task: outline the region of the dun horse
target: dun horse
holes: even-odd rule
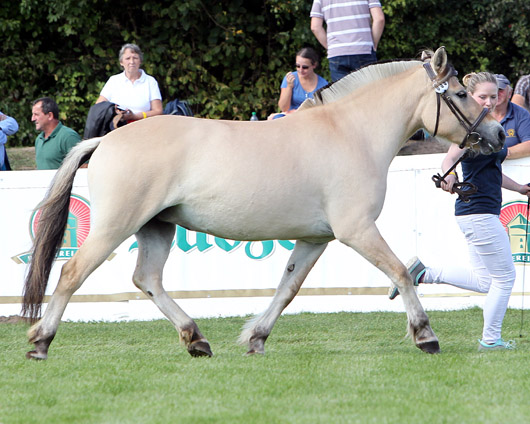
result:
[[[257,122],[222,121],[170,116],[154,117],[125,126],[101,138],[84,141],[74,148],[59,169],[43,202],[31,262],[25,282],[23,312],[34,320],[27,336],[36,349],[27,353],[28,358],[45,359],[67,304],[73,294],[93,271],[128,237],[135,235],[138,241],[138,259],[132,280],[159,308],[177,329],[181,339],[192,356],[212,355],[209,343],[193,320],[171,299],[162,286],[162,274],[177,224],[188,229],[234,240],[292,239],[296,244],[272,302],[266,311],[246,324],[239,341],[248,345],[248,354],[264,353],[265,342],[280,314],[296,295],[307,275],[330,241],[336,239],[353,249],[385,273],[399,289],[407,312],[409,333],[418,347],[428,353],[440,352],[439,342],[420,303],[407,270],[384,241],[375,225],[384,203],[388,167],[401,146],[417,130],[422,127],[454,142],[487,154],[500,149],[505,141],[502,127],[482,110],[455,78],[443,47],[419,60],[374,64],[351,74],[320,92],[315,101],[302,107],[299,112],[275,121]],[[77,169],[90,158],[88,177],[92,218],[90,233],[76,255],[63,266],[58,284],[42,317],[38,320],[52,264],[63,239],[73,179]],[[436,91],[444,92],[444,100],[452,105],[437,101]]]

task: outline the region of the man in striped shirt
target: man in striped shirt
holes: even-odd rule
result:
[[[376,52],[378,43],[382,35],[385,23],[385,18],[379,0],[314,0],[310,14],[311,20],[311,29],[320,44],[327,49],[332,81],[334,82],[351,72],[363,66],[377,61]],[[324,29],[324,20],[327,24]]]

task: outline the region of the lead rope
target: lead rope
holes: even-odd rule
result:
[[[469,197],[473,194],[475,194],[478,190],[477,186],[472,183],[463,181],[459,183],[457,174],[455,170],[456,181],[453,187],[453,192],[457,193],[459,199],[466,203],[470,201]],[[466,159],[469,155],[469,150],[467,150],[446,172],[442,177],[439,173],[432,176],[432,180],[433,180],[437,188],[441,188],[441,183],[446,182],[445,179],[457,166],[462,160]]]
[[[524,320],[524,307],[525,285],[525,278],[526,264],[528,241],[528,224],[530,208],[530,198],[529,196],[527,203],[526,217],[525,232],[525,260],[523,264],[523,275],[522,290],[521,317],[520,332],[519,337],[522,338],[523,336],[522,332],[523,328]]]

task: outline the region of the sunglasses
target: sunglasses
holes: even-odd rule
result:
[[[310,69],[309,68],[309,66],[307,65],[303,65],[297,64],[295,65],[297,69],[302,68],[304,70]]]

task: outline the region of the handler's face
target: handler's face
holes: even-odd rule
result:
[[[486,107],[490,109],[490,111],[494,109],[497,104],[498,100],[498,92],[496,84],[489,82],[484,82],[476,85],[475,91],[472,96],[482,107]]]

